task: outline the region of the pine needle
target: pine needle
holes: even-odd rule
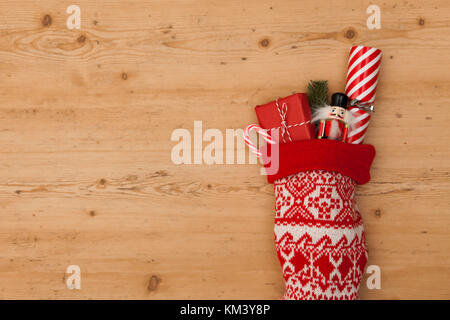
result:
[[[311,80],[307,88],[307,95],[309,102],[310,105],[312,109],[313,110],[318,107],[328,103],[329,90],[328,87],[328,81],[326,80],[314,81]]]

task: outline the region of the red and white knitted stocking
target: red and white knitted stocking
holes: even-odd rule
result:
[[[335,172],[319,170],[313,170],[296,174],[275,181],[276,208],[275,227],[275,239],[277,254],[282,265],[283,275],[286,282],[286,292],[283,299],[357,299],[361,280],[367,260],[367,247],[365,242],[363,225],[360,214],[354,201],[355,187],[356,183],[351,178]]]
[[[376,150],[370,145],[352,145],[330,140],[310,140],[280,145],[280,166],[279,173],[269,177],[269,182],[273,182],[275,187],[276,204],[275,225],[274,229],[276,249],[286,284],[286,292],[282,299],[329,299],[350,300],[357,299],[362,276],[367,262],[368,252],[365,240],[363,223],[354,199],[356,183],[365,183],[370,179],[369,170]]]

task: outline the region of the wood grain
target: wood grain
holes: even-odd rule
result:
[[[279,299],[284,285],[273,242],[273,189],[259,173],[258,165],[174,165],[171,160],[171,134],[176,127],[193,131],[193,120],[203,120],[203,128],[234,129],[256,121],[253,106],[287,94],[304,91],[309,79],[328,79],[332,92],[343,89],[348,51],[353,43],[379,47],[384,53],[375,114],[366,140],[378,149],[369,184],[358,187],[357,198],[365,222],[370,253],[369,264],[379,265],[382,272],[381,290],[368,290],[363,282],[361,299],[450,299],[450,126],[450,81],[449,77],[450,3],[440,0],[380,2],[382,29],[369,31],[366,26],[368,1],[303,1],[192,1],[79,1],[82,22],[80,31],[66,29],[66,8],[73,3],[65,1],[0,1],[0,297],[1,299],[77,298],[174,299],[182,298],[235,299]],[[79,264],[82,274],[82,290],[67,290],[65,282],[67,265]]]

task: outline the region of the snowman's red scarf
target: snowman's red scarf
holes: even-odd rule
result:
[[[268,182],[272,183],[276,180],[299,172],[311,170],[324,170],[338,172],[351,178],[359,184],[367,183],[370,179],[370,175],[369,171],[375,155],[375,149],[372,145],[362,144],[352,144],[326,139],[313,139],[279,144],[279,169],[277,173],[272,175],[268,175]]]

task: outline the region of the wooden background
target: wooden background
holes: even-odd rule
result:
[[[178,298],[239,299],[243,298],[278,299],[284,286],[273,242],[273,189],[260,174],[258,165],[174,165],[171,160],[171,150],[176,143],[169,140],[174,129],[185,128],[192,132],[194,119],[203,121],[203,128],[236,129],[256,121],[253,106],[305,89],[309,79],[329,79],[331,91],[340,91],[344,87],[348,52],[353,43],[379,47],[384,53],[375,113],[366,141],[378,149],[369,185],[358,187],[357,198],[365,223],[370,253],[369,263],[381,266],[381,290],[368,290],[363,281],[361,299],[450,299],[450,153],[449,149],[450,93],[450,3],[446,1],[269,1],[265,0],[191,1],[76,1],[81,8],[81,30],[68,30],[66,25],[68,1],[0,1],[0,11],[0,298],[111,298],[166,299]],[[65,269],[72,264],[81,266],[81,290],[67,290]],[[368,30],[366,8],[373,3],[381,7],[381,30]]]

